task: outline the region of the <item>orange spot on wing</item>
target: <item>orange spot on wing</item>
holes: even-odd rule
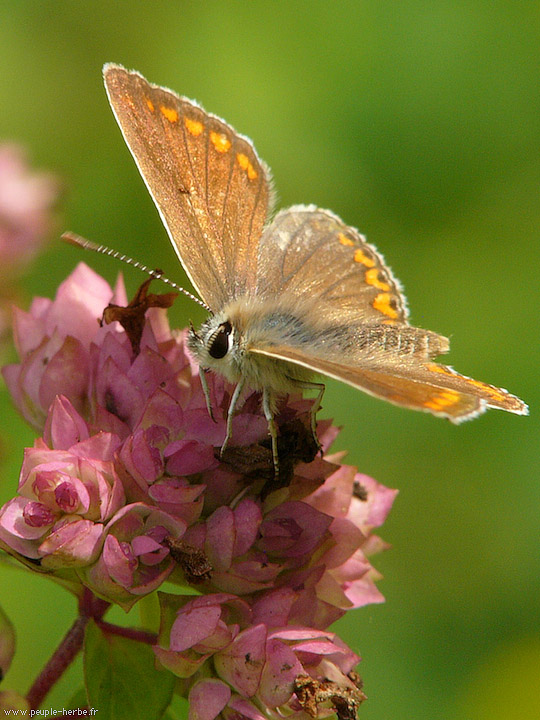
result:
[[[463,383],[463,391],[467,391],[467,386],[480,390],[492,400],[507,404],[513,400],[513,396],[503,390],[489,384],[462,375],[445,366],[434,363],[430,363],[426,366],[430,371],[456,378],[461,383]]]
[[[362,264],[369,268],[375,267],[375,261],[364,253],[361,249],[357,249],[354,254],[354,261]]]
[[[146,104],[150,111],[153,112],[154,112],[155,108],[153,103],[151,99],[150,98],[146,98]]]
[[[178,112],[174,108],[170,108],[161,104],[160,109],[161,114],[171,123],[176,123],[178,120]]]
[[[365,275],[365,279],[368,284],[373,286],[378,289],[386,291],[390,290],[390,285],[380,279],[379,269],[374,267],[366,271]]]
[[[398,317],[398,313],[396,309],[391,305],[392,297],[389,293],[385,292],[380,292],[375,298],[372,305],[374,309],[394,319]]]
[[[345,246],[354,246],[354,241],[342,233],[340,232],[338,235],[338,239],[341,244]]]
[[[504,391],[493,386],[476,380],[467,378],[468,382],[472,385],[482,390],[493,400],[498,401],[502,403],[506,403],[510,400],[513,400],[509,394]]]
[[[238,163],[241,168],[246,171],[249,179],[252,180],[257,178],[257,172],[253,166],[246,154],[241,153],[237,153],[237,159]]]
[[[184,124],[187,130],[192,136],[197,137],[203,132],[204,128],[203,123],[197,120],[188,117],[184,117]]]
[[[229,138],[223,133],[218,133],[213,130],[210,134],[210,139],[215,148],[217,152],[221,153],[225,153],[229,150],[231,146],[231,142]]]
[[[460,393],[452,390],[444,390],[435,395],[429,400],[424,402],[424,407],[437,411],[444,411],[445,409],[454,405],[460,400]]]

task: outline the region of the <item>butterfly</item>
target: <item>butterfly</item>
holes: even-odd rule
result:
[[[505,390],[462,375],[434,359],[449,350],[449,339],[434,332],[410,326],[403,290],[377,250],[355,228],[346,225],[332,212],[310,205],[296,205],[272,215],[273,195],[269,169],[258,156],[251,142],[215,115],[205,112],[198,104],[167,89],[147,82],[139,73],[111,63],[104,66],[104,79],[109,101],[129,149],[150,192],[183,267],[210,314],[199,330],[189,330],[188,347],[198,362],[209,409],[212,413],[205,373],[209,370],[219,373],[236,386],[229,405],[223,453],[231,437],[233,417],[246,387],[260,391],[272,442],[274,469],[278,473],[279,463],[275,414],[279,396],[312,387],[319,391],[311,415],[315,438],[315,417],[325,386],[311,381],[314,374],[328,376],[402,407],[425,411],[456,423],[475,417],[490,407],[526,415],[527,405]]]

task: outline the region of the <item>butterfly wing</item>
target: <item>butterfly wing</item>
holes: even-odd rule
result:
[[[311,206],[294,206],[279,213],[264,231],[259,246],[257,276],[257,296],[264,297],[290,295],[298,299],[307,299],[311,302],[317,301],[323,305],[325,320],[354,323],[372,322],[405,323],[407,319],[406,301],[399,284],[376,249],[355,229],[345,225],[334,213]]]
[[[406,302],[399,284],[385,264],[381,255],[353,228],[347,226],[331,212],[310,206],[296,206],[279,213],[262,234],[258,258],[258,295],[284,297],[300,306],[304,301],[312,306],[311,317],[306,315],[300,332],[296,326],[288,334],[285,323],[280,323],[281,343],[278,334],[269,343],[257,342],[249,348],[250,352],[293,363],[334,378],[382,399],[407,408],[421,410],[459,422],[473,417],[491,407],[526,415],[527,405],[503,389],[461,375],[448,366],[433,362],[435,357],[449,350],[449,341],[442,336],[408,325]]]
[[[523,415],[528,413],[528,408],[520,399],[505,390],[473,379],[458,373],[448,366],[424,360],[420,361],[413,355],[408,360],[395,353],[386,353],[372,356],[370,361],[363,367],[344,365],[325,358],[315,357],[298,349],[285,346],[250,348],[251,352],[290,362],[339,380],[379,398],[407,408],[425,411],[438,416],[447,418],[456,423],[475,417],[491,407]]]
[[[254,285],[258,244],[271,205],[271,185],[268,170],[259,158],[250,142],[217,117],[207,113],[195,103],[164,88],[150,84],[138,73],[113,64],[104,66],[104,80],[110,103],[122,133],[156,205],[180,260],[195,288],[211,309],[216,310]]]

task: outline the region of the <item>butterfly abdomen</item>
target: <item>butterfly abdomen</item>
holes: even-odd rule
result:
[[[390,355],[396,355],[404,358],[408,356],[416,358],[432,359],[449,351],[449,340],[445,337],[433,332],[422,329],[399,324],[391,324],[387,325],[375,324],[349,329],[356,341],[355,346],[359,353],[384,353]]]
[[[255,308],[250,302],[241,313],[241,332],[247,347],[254,346],[285,345],[303,350],[315,356],[332,358],[341,357],[354,364],[360,364],[383,353],[390,354],[403,358],[410,357],[432,359],[449,351],[449,342],[446,337],[401,323],[383,324],[379,323],[355,325],[336,322],[330,324],[316,305],[287,310],[282,301],[273,307],[267,300]]]

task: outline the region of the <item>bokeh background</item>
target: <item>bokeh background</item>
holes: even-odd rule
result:
[[[0,139],[24,143],[35,166],[56,172],[64,181],[60,230],[69,229],[128,253],[181,281],[185,278],[114,120],[101,83],[101,64],[117,61],[202,103],[251,138],[274,172],[280,207],[307,201],[333,210],[377,245],[406,289],[414,323],[452,337],[451,364],[467,374],[509,388],[532,405],[529,419],[493,411],[461,427],[391,406],[329,381],[322,414],[345,426],[337,444],[362,471],[401,491],[381,535],[394,547],[376,560],[386,604],[360,609],[337,627],[364,659],[360,668],[369,698],[360,712],[364,720],[515,720],[540,718],[540,521],[538,378],[540,219],[540,11],[538,3],[509,0],[294,1],[172,2],[3,0],[0,11]],[[46,580],[0,566],[0,603],[17,625],[19,652],[3,686],[25,691],[73,619],[73,600]],[[32,295],[54,296],[58,284],[82,258],[112,281],[119,269],[114,262],[53,241],[25,275],[20,301],[26,307]],[[14,495],[23,448],[33,443],[33,432],[18,418],[2,388],[0,414],[1,437],[0,502]],[[80,681],[76,666],[46,703],[57,709]],[[179,300],[172,315],[179,326],[203,318],[198,308]],[[133,291],[142,277],[127,269],[127,283]]]

